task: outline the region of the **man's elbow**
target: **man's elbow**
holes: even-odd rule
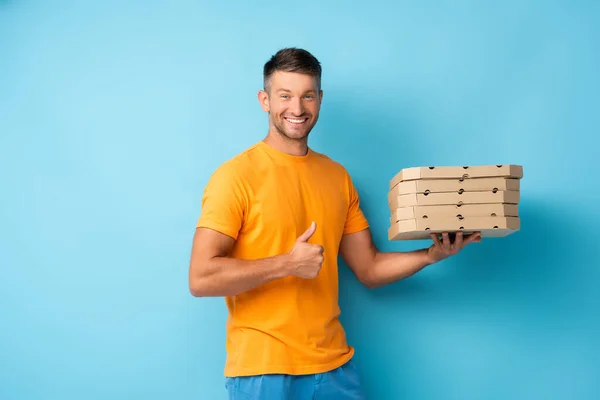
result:
[[[373,280],[362,280],[361,282],[366,288],[371,289],[375,289],[381,286],[382,285],[378,282]]]
[[[206,296],[205,292],[201,286],[195,283],[190,282],[189,287],[190,294],[194,297],[204,297]]]
[[[203,279],[196,277],[190,277],[189,282],[189,290],[191,295],[195,297],[206,297],[208,294],[206,289],[206,285],[204,284]]]
[[[189,278],[189,282],[188,282],[190,294],[195,297],[205,297],[209,296],[209,286],[208,284],[209,280],[206,272],[209,269],[198,260],[193,260],[190,265]]]
[[[374,289],[380,286],[380,284],[375,277],[371,268],[368,268],[362,273],[357,276],[359,282],[367,288],[370,289]]]

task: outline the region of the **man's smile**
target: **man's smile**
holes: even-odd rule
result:
[[[307,121],[309,119],[307,118],[290,118],[284,117],[284,119],[292,124],[301,124]]]

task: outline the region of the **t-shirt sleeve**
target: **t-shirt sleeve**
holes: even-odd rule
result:
[[[197,223],[197,228],[201,227],[213,229],[231,237],[237,239],[240,230],[243,224],[246,211],[246,194],[242,180],[227,163],[218,168],[211,176],[204,190],[202,201],[201,213]]]
[[[361,208],[359,196],[357,191],[350,176],[346,172],[347,188],[348,186],[349,205],[344,230],[344,234],[354,233],[365,229],[369,227],[369,224]]]

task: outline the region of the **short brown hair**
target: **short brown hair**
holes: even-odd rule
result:
[[[263,77],[265,91],[270,85],[270,79],[272,74],[277,71],[302,73],[310,75],[317,78],[317,84],[320,91],[321,83],[321,78],[322,70],[320,62],[310,53],[303,49],[302,49],[292,47],[279,50],[264,66]]]

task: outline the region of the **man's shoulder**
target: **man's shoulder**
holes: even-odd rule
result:
[[[230,156],[217,167],[213,173],[213,175],[225,175],[231,177],[236,177],[240,178],[243,177],[248,168],[255,164],[257,157],[259,157],[259,153],[257,150],[257,143],[256,143]]]
[[[226,162],[233,165],[237,165],[246,163],[250,163],[258,157],[260,156],[259,143],[255,143],[239,151],[228,159]]]
[[[314,155],[319,161],[323,166],[341,174],[346,175],[349,173],[342,163],[323,153],[321,153],[311,149]]]

